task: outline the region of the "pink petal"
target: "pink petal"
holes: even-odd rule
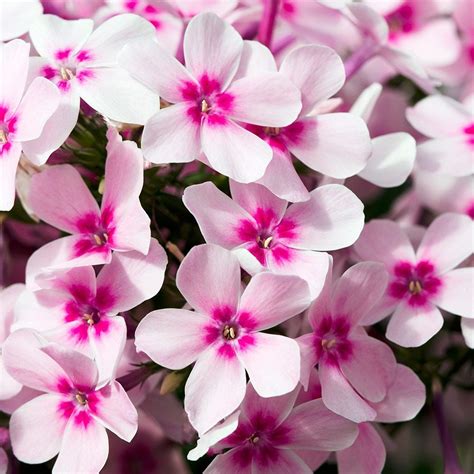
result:
[[[413,307],[401,303],[396,310],[390,319],[387,329],[386,335],[387,339],[404,347],[418,347],[424,344],[436,334],[437,334],[443,325],[444,320],[439,310],[433,304],[429,303],[421,307]]]
[[[88,214],[99,215],[99,209],[95,200],[76,169],[70,165],[56,165],[32,176],[28,202],[31,208],[36,215],[47,223],[67,232],[74,233],[79,232],[78,221]]]
[[[217,455],[205,470],[203,474],[220,474],[224,473],[241,474],[251,474],[251,463],[242,463],[242,458],[244,455],[246,460],[246,447],[238,447],[221,454]]]
[[[15,199],[15,180],[17,168],[21,153],[22,148],[20,143],[12,143],[8,151],[4,151],[0,156],[0,210],[5,211],[9,211],[13,207]]]
[[[239,309],[240,313],[249,313],[250,317],[255,321],[255,330],[262,330],[270,328],[277,325],[298,314],[309,306],[311,299],[306,282],[299,277],[287,275],[276,275],[268,272],[264,272],[253,277],[244,291],[242,295]]]
[[[163,309],[150,312],[140,323],[135,331],[135,343],[138,351],[144,352],[153,360],[161,365],[174,370],[180,370],[194,362],[208,345],[205,336],[205,326],[209,323],[209,319],[199,313],[181,309]]]
[[[0,18],[0,37],[1,41],[4,41],[24,35],[28,30],[33,22],[39,17],[40,17],[43,11],[43,5],[37,0],[27,0],[21,3],[15,2],[5,2],[2,6],[2,14]]]
[[[289,150],[300,160],[309,167],[326,175],[336,178],[346,178],[354,175],[361,171],[367,164],[371,151],[371,145],[370,138],[366,124],[362,119],[352,114],[344,113],[321,114],[314,118],[310,117],[296,122],[302,131],[292,136],[291,129],[285,134]]]
[[[159,110],[159,100],[157,95],[131,77],[128,72],[121,68],[117,67],[102,67],[93,69],[93,75],[91,79],[83,82],[80,86],[80,93],[83,100],[90,106],[104,116],[112,120],[120,122],[143,125],[155,113]]]
[[[8,400],[15,396],[20,392],[22,388],[22,384],[17,381],[7,372],[3,363],[2,355],[0,353],[0,378],[1,382],[0,387],[0,401]]]
[[[384,466],[386,456],[385,447],[382,439],[373,426],[369,423],[362,423],[358,425],[359,430],[359,434],[353,445],[343,450],[336,453],[337,458],[338,470],[339,474],[380,474]]]
[[[213,244],[194,246],[181,264],[176,277],[177,287],[192,307],[203,314],[212,315],[214,311],[224,308],[228,308],[230,312],[236,312],[240,295],[240,267],[237,259],[232,253]]]
[[[286,474],[291,473],[306,474],[310,474],[313,472],[303,460],[296,454],[290,450],[280,449],[275,449],[269,457],[261,459],[257,457],[253,459],[252,468],[252,472],[257,472],[260,474]]]
[[[29,401],[16,410],[11,417],[9,426],[11,442],[14,455],[23,462],[34,464],[42,463],[54,457],[59,451],[61,447],[63,435],[68,418],[62,417],[58,408],[64,397],[56,394],[44,394]]]
[[[280,68],[280,72],[290,79],[300,89],[302,97],[303,107],[301,111],[301,116],[307,115],[316,104],[328,99],[340,90],[344,83],[345,79],[345,73],[342,61],[338,54],[330,48],[318,45],[306,45],[293,49],[284,59]]]
[[[285,421],[283,426],[289,429],[289,442],[285,444],[285,448],[319,450],[330,451],[343,449],[351,445],[357,437],[357,425],[334,413],[325,407],[321,399],[317,399],[301,404],[296,407]]]
[[[358,174],[364,179],[380,187],[394,187],[403,184],[411,173],[414,165],[416,154],[416,143],[412,135],[402,132],[379,136],[372,140],[373,150],[366,167]]]
[[[37,77],[31,83],[21,101],[15,113],[18,119],[17,125],[18,129],[14,133],[14,137],[15,141],[24,141],[33,140],[39,137],[47,120],[51,117],[58,107],[60,98],[59,89],[50,81],[41,77]]]
[[[73,53],[78,52],[92,32],[93,28],[93,21],[90,19],[70,20],[66,20],[57,16],[48,14],[40,17],[37,21],[33,23],[29,31],[29,35],[36,50],[42,56],[54,60],[57,52],[62,51],[69,50]]]
[[[442,281],[443,282],[440,293],[433,295],[431,301],[444,310],[454,314],[462,316],[466,318],[474,318],[474,303],[472,293],[474,286],[474,268],[471,267],[452,270],[443,276]]]
[[[384,399],[390,386],[394,381],[396,366],[396,362],[394,354],[388,345],[371,337],[362,337],[352,338],[352,354],[346,359],[342,359],[338,362],[344,375],[359,394],[367,400],[374,402],[379,402]]]
[[[94,415],[96,419],[108,429],[124,440],[130,442],[136,434],[138,423],[138,417],[137,410],[131,402],[125,391],[118,382],[114,381],[98,391],[99,398],[98,411]]]
[[[376,411],[362,398],[357,393],[344,376],[337,365],[320,362],[319,367],[319,373],[322,391],[322,399],[325,405],[332,411],[348,419],[357,423],[374,420],[376,416]]]
[[[263,73],[270,72],[277,73],[277,67],[272,53],[267,47],[258,41],[244,40],[243,47],[238,70],[234,77],[234,80],[250,76],[256,77]]]
[[[167,255],[156,239],[151,239],[149,251],[146,256],[137,252],[114,253],[111,262],[102,269],[97,278],[98,294],[101,303],[101,308],[117,313],[129,310],[157,294],[162,285],[167,264]]]
[[[342,185],[330,184],[318,188],[311,192],[311,200],[301,203],[296,203],[289,207],[285,217],[295,224],[297,234],[295,238],[288,239],[288,245],[292,247],[311,250],[333,250],[349,246],[356,241],[364,225],[363,204],[351,191]],[[283,244],[286,239],[280,239]]]
[[[255,77],[245,77],[232,83],[227,92],[233,96],[232,108],[229,114],[234,120],[257,125],[275,127],[281,127],[289,125],[295,121],[301,109],[300,93],[292,83],[283,76],[277,73],[262,73]]]
[[[106,462],[109,450],[109,446],[108,439],[105,428],[100,424],[91,418],[86,427],[81,424],[77,424],[74,417],[71,417],[64,431],[60,452],[53,469],[54,473],[78,472],[91,473],[100,471]]]
[[[426,391],[425,386],[416,374],[410,368],[397,363],[395,375],[395,379],[389,390],[387,395],[383,401],[373,405],[377,412],[377,416],[376,420],[383,423],[389,423],[407,421],[413,419],[419,412],[425,403],[426,399]]]
[[[183,102],[182,86],[188,83],[195,83],[195,81],[185,68],[167,51],[153,40],[142,40],[127,44],[119,55],[119,64],[128,71],[130,75],[167,101],[171,103]]]
[[[207,242],[216,244],[228,249],[231,249],[242,244],[242,238],[239,234],[240,222],[244,221],[248,221],[252,222],[253,218],[235,202],[225,194],[218,189],[212,182],[205,182],[205,183],[189,186],[185,190],[183,196],[183,201],[188,210],[193,214],[199,226],[201,232]]]
[[[415,255],[411,244],[406,234],[404,233],[399,224],[388,220],[371,220],[364,228],[360,237],[355,244],[354,248],[358,256],[362,260],[369,260],[383,262],[388,269],[392,269],[396,261],[403,260],[410,262],[415,262]]]
[[[2,86],[0,92],[0,103],[4,106],[8,107],[10,114],[15,111],[23,95],[27,78],[30,48],[30,44],[20,39],[16,39],[6,43],[2,43],[0,47],[0,63],[2,70]],[[7,18],[2,11],[2,20]],[[7,21],[11,22],[13,18],[9,17]],[[3,20],[0,30],[3,30]],[[6,4],[2,6],[5,8]]]
[[[244,398],[246,389],[245,370],[238,358],[221,355],[215,347],[211,347],[200,355],[186,383],[184,405],[190,421],[194,428],[200,433],[206,432],[219,421],[232,413],[240,404]]]
[[[225,90],[235,74],[238,67],[243,46],[242,39],[236,30],[213,13],[203,13],[193,18],[189,23],[185,33],[183,47],[186,67],[197,80],[205,74],[219,82],[221,90]]]
[[[473,230],[472,221],[468,216],[452,213],[446,213],[434,220],[427,230],[417,250],[417,260],[429,260],[433,262],[437,272],[442,273],[447,271],[455,267],[470,255],[472,254],[473,244]]]
[[[252,133],[238,125],[232,121],[227,121],[223,124],[211,124],[207,119],[202,126],[201,137],[203,150],[211,166],[217,171],[241,183],[248,183],[256,181],[262,177],[272,157],[272,150],[268,144]]]
[[[357,325],[361,318],[367,314],[382,297],[385,292],[388,281],[388,274],[383,265],[379,263],[371,262],[361,262],[349,268],[335,284],[331,308],[331,314],[348,317],[352,325]]]
[[[183,163],[192,161],[198,158],[201,150],[200,126],[193,121],[188,115],[189,105],[185,104],[176,104],[161,110],[156,114],[150,118],[146,124],[142,138],[143,150],[146,159],[154,163]]]
[[[313,302],[308,311],[308,319],[311,326],[314,330],[318,325],[320,319],[331,313],[331,305],[333,285],[333,257],[329,254],[328,261],[328,269],[326,273],[322,288],[317,297]]]
[[[257,333],[252,334],[253,344],[237,351],[237,356],[247,371],[250,381],[258,394],[262,397],[274,397],[286,394],[293,390],[297,385],[300,378],[300,355],[298,345],[295,341],[288,337],[272,334]]]
[[[469,348],[474,349],[474,319],[462,318],[461,321],[461,328],[465,341],[466,344]]]

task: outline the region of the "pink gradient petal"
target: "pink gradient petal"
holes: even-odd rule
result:
[[[65,428],[60,452],[53,469],[53,473],[80,472],[86,473],[99,472],[106,462],[109,450],[109,443],[105,428],[100,424],[91,418],[86,427],[81,424],[76,424],[75,417],[71,417]]]
[[[235,202],[221,191],[211,182],[205,182],[205,183],[189,186],[185,190],[183,196],[183,201],[188,210],[193,214],[206,241],[207,242],[216,244],[228,249],[231,249],[242,244],[242,238],[238,233],[240,221],[253,221],[252,217]]]
[[[308,311],[308,320],[312,328],[315,329],[320,321],[320,318],[325,317],[326,315],[331,313],[331,305],[333,286],[333,257],[329,254],[328,261],[328,269],[320,292],[317,297],[313,302]]]
[[[194,428],[201,434],[207,431],[219,421],[233,412],[240,404],[244,398],[246,389],[245,370],[238,358],[234,357],[229,358],[219,354],[216,347],[209,347],[198,359],[186,383],[184,405],[190,421]]]
[[[135,339],[137,350],[145,353],[153,360],[159,364],[174,370],[179,370],[193,363],[206,348],[208,344],[205,337],[205,326],[210,320],[199,313],[181,309],[164,309],[151,312],[142,320],[136,330]]]
[[[357,425],[332,412],[326,407],[321,399],[317,399],[298,405],[284,422],[284,426],[289,429],[288,437],[289,441],[284,448],[303,449],[309,449],[329,451],[344,449],[352,444],[357,436]]]
[[[9,211],[13,207],[15,199],[15,180],[17,168],[21,153],[22,148],[20,143],[12,143],[10,148],[8,151],[4,151],[0,157],[0,210],[5,211]]]
[[[207,119],[202,125],[201,137],[203,150],[211,166],[217,171],[239,182],[244,183],[254,182],[262,177],[272,157],[272,151],[269,145],[252,133],[231,121],[227,120],[222,124],[211,124]]]
[[[257,472],[260,474],[286,474],[291,473],[306,474],[310,474],[313,472],[299,456],[290,450],[280,449],[276,449],[272,454],[271,458],[265,458],[265,460],[261,460],[258,458],[254,458],[252,464],[252,472]]]
[[[6,370],[3,361],[2,355],[0,353],[0,382],[1,380],[0,389],[0,401],[8,400],[15,396],[20,392],[22,388],[22,384],[13,378]]]
[[[99,208],[95,200],[76,169],[70,165],[59,165],[48,168],[40,173],[36,174],[32,177],[28,200],[31,208],[36,215],[47,223],[72,234],[78,232],[78,221],[87,214],[99,215]]]
[[[253,339],[253,344],[237,351],[237,356],[247,371],[250,381],[258,394],[262,397],[273,397],[283,395],[293,390],[297,385],[300,378],[300,357],[298,345],[295,341],[288,337],[272,334],[256,333],[252,335]]]
[[[362,398],[359,395],[349,383],[342,373],[339,367],[333,364],[320,362],[319,367],[319,373],[322,391],[322,399],[326,407],[338,414],[348,419],[357,423],[374,420],[376,416],[376,411]]]
[[[189,23],[185,33],[183,47],[186,67],[197,80],[205,74],[219,82],[221,90],[225,90],[237,71],[243,46],[243,42],[236,30],[213,13],[204,13],[193,18]]]
[[[236,312],[240,295],[240,267],[237,259],[232,253],[213,244],[194,246],[180,265],[176,279],[177,287],[192,307],[204,314],[212,315],[214,311],[223,308],[229,308],[230,312]]]
[[[344,83],[345,79],[345,75],[344,66],[341,59],[337,53],[330,48],[318,45],[306,45],[293,49],[284,59],[280,68],[280,72],[290,79],[301,91],[303,106],[301,112],[301,116],[307,115],[315,105],[331,97],[340,90]]]
[[[11,442],[14,455],[20,460],[27,463],[34,464],[42,463],[50,459],[56,455],[61,448],[63,435],[68,419],[62,416],[58,408],[64,397],[54,394],[44,394],[29,401],[17,409],[11,417],[9,426]]]
[[[297,237],[287,240],[290,247],[312,250],[333,250],[349,246],[357,240],[364,225],[363,203],[346,187],[336,184],[329,184],[318,188],[311,192],[311,200],[301,203],[296,203],[289,207],[285,216],[297,226]],[[285,238],[281,238],[281,242],[285,244]]]
[[[409,306],[401,303],[392,316],[387,327],[386,338],[404,347],[418,347],[424,344],[436,334],[437,334],[443,325],[443,317],[438,309],[432,304],[428,302],[425,306],[417,307]]]
[[[161,110],[147,121],[142,140],[143,150],[146,159],[154,163],[181,163],[190,162],[197,159],[201,150],[200,127],[188,115],[189,104],[176,104]]]
[[[371,220],[364,228],[360,237],[355,244],[354,248],[358,256],[362,260],[366,260],[379,261],[385,264],[387,268],[391,269],[396,261],[401,260],[411,262],[415,262],[415,254],[412,246],[407,236],[403,231],[399,224],[388,220]]]
[[[235,120],[256,125],[275,127],[281,127],[289,125],[295,121],[301,109],[300,93],[296,87],[288,80],[281,75],[276,73],[262,73],[255,77],[246,77],[233,82],[227,91],[230,94],[234,97],[229,115]]]
[[[359,434],[353,445],[343,450],[336,453],[338,469],[339,474],[377,474],[381,473],[385,463],[386,453],[384,444],[382,439],[374,427],[369,423],[362,423],[358,425],[359,430]]]
[[[368,130],[364,121],[355,115],[347,113],[332,113],[319,115],[315,118],[310,117],[296,122],[301,131],[297,135],[286,134],[288,142],[287,146],[292,153],[307,166],[328,176],[341,179],[357,174],[366,166],[372,149]]]
[[[253,277],[244,291],[242,295],[239,309],[240,313],[248,313],[255,323],[255,330],[262,330],[270,328],[277,325],[301,312],[309,306],[311,300],[307,284],[304,280],[296,276],[284,275],[276,275],[268,272],[264,272]]]
[[[245,447],[238,447],[217,456],[214,459],[206,469],[203,474],[220,474],[224,473],[241,474],[251,474],[251,464],[243,464],[241,460],[243,453],[246,449]]]
[[[438,217],[429,227],[426,231],[417,251],[417,260],[428,260],[433,262],[437,271],[443,273],[455,267],[473,253],[473,228],[472,221],[468,216],[452,213],[447,213]]]
[[[357,325],[361,318],[367,314],[382,297],[385,292],[388,281],[388,274],[383,265],[379,263],[371,262],[361,262],[349,268],[336,283],[334,290],[331,306],[331,314],[347,317],[353,326]]]

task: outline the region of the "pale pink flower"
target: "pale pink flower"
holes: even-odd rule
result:
[[[59,106],[59,93],[57,87],[47,79],[41,78],[35,78],[26,89],[29,58],[30,45],[21,40],[14,40],[7,43],[0,44],[0,72],[2,79],[0,91],[0,210],[10,210],[13,206],[15,195],[15,174],[22,150],[30,157],[26,150],[27,144],[41,136],[45,137],[45,124]],[[5,16],[2,11],[2,21]]]
[[[454,176],[466,176],[474,173],[474,113],[470,108],[448,97],[437,95],[433,95],[422,100],[413,107],[407,109],[406,114],[407,119],[414,128],[430,139],[418,145],[417,154],[417,161],[422,169],[427,171],[444,173]]]
[[[238,0],[173,0],[171,3],[177,12],[184,20],[188,21],[193,17],[204,12],[211,12],[221,17],[225,17],[235,9],[238,5]]]
[[[103,6],[104,0],[70,1],[72,0],[41,0],[45,11],[45,13],[50,13],[61,17],[65,19],[76,19],[92,17],[99,7]]]
[[[350,245],[356,241],[363,227],[364,216],[362,203],[354,194],[342,185],[328,185],[319,187],[310,193],[308,201],[289,205],[260,184],[241,184],[231,181],[230,185],[232,199],[219,190],[210,182],[188,187],[184,192],[183,201],[196,219],[206,241],[236,251],[245,269],[252,274],[267,269],[274,273],[296,275],[306,280],[313,297],[317,296],[323,285],[329,263],[328,254],[316,251],[326,251],[339,249]]]
[[[37,464],[45,462],[59,454],[53,468],[53,473],[74,472],[99,472],[107,460],[108,446],[106,428],[128,442],[134,437],[137,429],[137,413],[122,387],[115,381],[98,383],[98,372],[95,364],[90,358],[78,352],[53,343],[48,343],[35,331],[23,329],[12,334],[4,344],[3,355],[6,368],[13,377],[24,385],[45,393],[24,404],[12,414],[9,425],[13,452],[16,458],[28,464]]]
[[[42,15],[43,9],[40,0],[24,0],[20,1],[4,0],[0,0],[0,9],[1,13],[0,18],[0,41],[5,41],[19,37],[27,33],[33,22]]]
[[[139,197],[143,184],[143,161],[141,153],[134,142],[123,141],[117,131],[110,127],[108,133],[107,158],[105,169],[104,191],[100,210],[97,203],[76,169],[70,165],[55,165],[33,176],[30,189],[29,203],[34,213],[42,220],[72,235],[51,242],[37,250],[29,259],[26,272],[27,283],[31,286],[39,273],[65,268],[110,263],[113,251],[136,251],[146,255],[150,246],[150,220],[140,204]]]
[[[78,116],[81,99],[98,112],[115,121],[137,124],[142,124],[159,109],[158,98],[134,79],[117,64],[117,55],[126,43],[140,38],[153,37],[154,30],[151,24],[139,16],[126,14],[111,18],[93,31],[93,21],[89,19],[73,20],[65,20],[53,15],[45,15],[32,25],[30,35],[33,44],[40,57],[31,58],[30,76],[43,76],[57,84],[61,94],[60,106],[45,126],[45,132],[40,139],[30,142],[25,150],[26,154],[38,164],[44,163],[50,155],[55,150],[65,141],[76,124]]]
[[[332,279],[332,272],[329,271],[323,290],[307,312],[313,332],[302,336],[298,340],[301,349],[303,386],[307,386],[312,367],[318,363],[324,404],[335,413],[357,422],[375,420],[376,412],[370,404],[384,399],[394,379],[396,360],[389,346],[378,340],[368,336],[361,323],[362,318],[376,305],[384,293],[387,283],[387,273],[381,264],[373,262],[362,262],[350,268],[333,284]]]
[[[365,323],[370,324],[392,313],[387,329],[386,335],[389,340],[406,347],[420,346],[436,334],[443,326],[443,317],[438,307],[448,312],[468,318],[474,318],[474,306],[472,298],[472,289],[474,282],[474,271],[472,267],[454,269],[473,253],[473,222],[468,216],[451,213],[446,213],[435,219],[426,231],[416,251],[413,247],[407,235],[396,222],[385,220],[374,220],[368,223],[354,247],[356,253],[360,259],[377,261],[383,263],[390,275],[390,281],[384,297],[365,319]]]
[[[79,351],[94,359],[98,367],[100,380],[114,376],[119,355],[123,352],[127,333],[125,319],[116,315],[131,309],[155,295],[161,287],[167,262],[166,253],[156,240],[152,238],[149,251],[146,256],[138,252],[113,253],[111,263],[103,267],[96,278],[93,266],[82,267],[56,273],[53,278],[38,281],[39,289],[35,291],[25,291],[17,302],[15,310],[15,328],[32,328],[37,330],[48,339]]]
[[[272,157],[272,149],[264,142],[241,125],[249,124],[273,127],[287,126],[294,121],[301,108],[300,94],[296,87],[288,80],[276,73],[263,73],[257,77],[238,77],[239,66],[245,61],[244,42],[238,33],[229,25],[212,13],[203,13],[192,19],[187,28],[184,37],[184,51],[186,68],[154,41],[138,41],[125,47],[120,56],[120,62],[132,75],[160,96],[168,105],[150,118],[145,126],[142,141],[145,159],[155,163],[189,162],[199,158],[219,172],[240,182],[251,182],[261,178]],[[201,150],[206,157],[200,157]]]
[[[144,352],[160,365],[176,371],[196,362],[186,383],[184,406],[192,424],[200,434],[206,432],[220,420],[234,411],[244,398],[247,372],[257,392],[264,397],[276,396],[292,391],[298,382],[300,358],[298,344],[290,338],[261,331],[275,326],[304,310],[310,302],[307,284],[298,277],[264,273],[254,276],[242,294],[238,259],[230,252],[215,245],[210,244],[194,247],[184,259],[177,273],[177,287],[195,311],[180,309],[164,309],[151,312],[140,323],[136,331],[136,341],[137,349]]]
[[[330,451],[344,449],[353,443],[357,435],[357,425],[335,414],[326,408],[320,399],[294,406],[299,389],[283,396],[268,398],[261,398],[249,382],[245,398],[242,404],[238,427],[233,433],[218,444],[218,449],[231,448],[223,454],[218,455],[205,471],[205,474],[218,474],[229,472],[244,474],[262,474],[266,473],[279,474],[292,473],[311,474],[314,470],[308,466],[306,459],[314,451]]]

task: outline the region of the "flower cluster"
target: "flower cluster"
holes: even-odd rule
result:
[[[448,386],[474,390],[474,385],[464,379],[474,346],[473,254],[474,220],[474,17],[470,0],[439,2],[428,0],[95,0],[80,2],[57,0],[1,1],[0,92],[0,198],[3,270],[0,277],[0,474],[25,464],[44,464],[55,473],[172,473],[307,474],[334,462],[341,474],[380,474],[386,462],[386,445],[393,447],[398,437],[389,424],[412,421],[429,400],[439,429],[446,472],[461,473],[442,398]],[[409,472],[405,465],[394,463],[391,472]]]

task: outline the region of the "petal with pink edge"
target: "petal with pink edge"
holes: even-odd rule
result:
[[[246,387],[245,369],[237,357],[228,357],[224,354],[220,354],[215,346],[208,349],[200,355],[185,385],[185,393],[184,406],[193,427],[201,434],[207,431],[218,422],[236,410],[244,398]]]
[[[196,312],[180,309],[163,309],[151,312],[141,321],[136,330],[135,339],[137,350],[145,353],[153,360],[161,365],[174,370],[179,370],[193,363],[208,345],[205,338],[206,332],[205,327],[210,322],[208,318]]]
[[[225,123],[210,123],[208,119],[203,122],[201,133],[202,148],[212,168],[221,173],[241,183],[251,183],[261,178],[272,158],[272,150],[268,144],[252,133],[233,122],[225,119]]]
[[[321,399],[317,399],[298,405],[284,422],[283,426],[289,429],[288,437],[289,439],[285,446],[286,448],[301,449],[309,449],[329,451],[344,449],[352,444],[357,436],[357,425],[354,423],[334,413],[327,408]]]
[[[376,416],[376,411],[357,393],[344,376],[337,365],[325,362],[320,362],[319,367],[319,373],[321,384],[323,402],[330,410],[346,418],[357,423],[374,420]]]
[[[310,305],[311,299],[307,283],[302,279],[296,276],[288,275],[277,275],[267,272],[263,272],[253,277],[245,289],[242,295],[239,310],[239,314],[247,314],[255,325],[254,330],[263,330],[273,327],[305,310]]]
[[[361,118],[349,113],[329,113],[300,120],[283,132],[289,150],[300,160],[309,167],[328,176],[336,178],[346,178],[360,172],[367,164],[372,148],[369,134],[366,124]]]
[[[107,434],[105,428],[91,417],[86,425],[77,423],[75,417],[71,417],[64,431],[63,439],[59,455],[53,468],[53,474],[57,474],[71,472],[95,473],[100,471],[106,462],[109,451],[109,444]]]
[[[293,390],[298,384],[300,377],[300,356],[298,344],[290,338],[278,335],[261,333],[255,333],[251,335],[252,339],[252,343],[237,350],[237,356],[247,371],[250,381],[258,394],[262,397],[273,397],[283,395]]]
[[[331,313],[334,315],[344,316],[348,318],[353,326],[357,325],[361,318],[367,314],[382,297],[385,292],[388,281],[388,274],[383,265],[375,262],[361,262],[349,268],[336,283],[333,292],[333,297],[331,305]]]
[[[218,189],[212,182],[205,182],[205,183],[189,186],[185,190],[183,196],[183,201],[188,210],[193,214],[206,241],[207,242],[216,244],[228,249],[231,249],[242,244],[243,238],[239,235],[240,223],[243,221],[253,221],[252,217],[235,202],[229,197]]]
[[[20,143],[10,143],[7,151],[7,147],[3,146],[3,150],[0,156],[0,211],[9,211],[13,207],[15,199],[15,180],[17,168],[21,153],[22,148]]]
[[[341,185],[335,184],[329,184],[318,188],[312,191],[310,200],[302,203],[295,203],[289,207],[285,217],[295,225],[296,235],[287,239],[287,245],[296,248],[311,250],[334,250],[349,246],[357,240],[364,226],[363,204],[352,191]],[[286,238],[280,238],[281,243],[286,243]]]
[[[428,303],[424,306],[420,307],[414,307],[401,303],[395,311],[391,318],[387,327],[386,337],[391,341],[396,343],[404,347],[418,347],[424,344],[436,334],[437,334],[443,325],[444,321],[440,311],[432,303]]]
[[[240,297],[240,267],[237,259],[231,252],[213,244],[206,244],[193,247],[179,267],[176,279],[177,287],[192,307],[204,314],[213,315],[214,311],[224,309],[232,313],[236,311]]]
[[[355,244],[354,248],[357,255],[361,260],[378,261],[383,263],[389,271],[391,270],[395,263],[400,260],[411,262],[415,262],[415,253],[406,233],[402,229],[399,224],[388,220],[371,220],[364,228],[360,237]]]
[[[137,410],[131,402],[125,391],[118,382],[114,381],[98,391],[99,401],[97,412],[93,415],[103,425],[125,441],[130,442],[136,433],[138,424],[138,417]]]
[[[293,49],[284,59],[280,68],[280,72],[290,79],[301,91],[303,105],[301,116],[307,115],[316,104],[328,99],[340,90],[344,83],[345,79],[345,74],[343,62],[337,53],[330,48],[318,45],[306,45]]]
[[[468,216],[452,213],[447,213],[436,218],[426,231],[417,251],[417,260],[428,260],[433,263],[437,272],[443,273],[455,267],[472,254],[473,250],[473,225],[472,221]]]
[[[359,430],[359,434],[353,445],[336,453],[338,469],[339,474],[380,474],[385,463],[386,453],[383,441],[373,426],[369,423],[362,423],[358,425]]]
[[[77,170],[70,165],[64,164],[50,167],[32,177],[28,200],[31,208],[38,217],[49,224],[70,233],[75,233],[79,231],[79,221],[89,215],[99,216],[99,207]]]
[[[225,90],[237,71],[243,47],[243,40],[235,29],[213,13],[203,13],[193,18],[189,23],[184,36],[183,48],[186,67],[197,80],[204,75],[219,82],[221,90]]]
[[[11,417],[9,426],[11,443],[14,455],[23,462],[34,464],[42,463],[54,457],[60,450],[63,435],[68,418],[62,416],[59,407],[65,397],[55,394],[44,394],[33,399],[24,404],[15,411]]]

